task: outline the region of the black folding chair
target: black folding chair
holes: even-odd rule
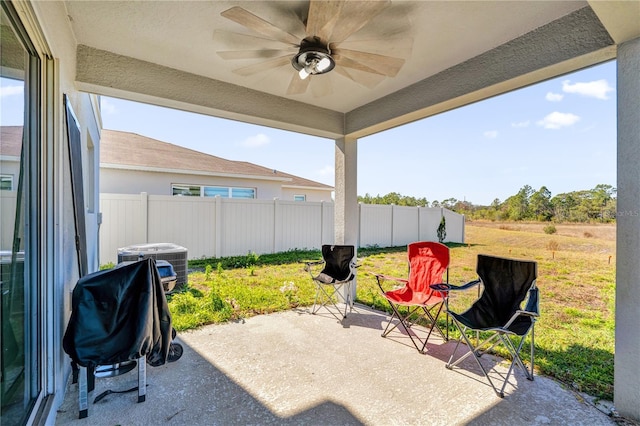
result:
[[[521,368],[528,380],[534,380],[534,326],[539,313],[539,293],[536,286],[537,264],[533,261],[514,260],[478,254],[477,271],[479,279],[461,286],[448,285],[451,291],[462,290],[482,284],[483,288],[481,296],[465,311],[461,313],[452,312],[447,305],[447,311],[461,334],[461,338],[457,343],[446,367],[452,369],[469,356],[473,356],[498,397],[504,397],[504,390],[515,365]],[[480,361],[480,357],[500,344],[507,349],[512,358],[508,371],[503,377],[503,382],[500,390],[495,386],[487,370]],[[520,354],[526,339],[530,334],[530,370],[525,367]],[[466,343],[468,351],[453,361],[461,341]],[[469,333],[477,335],[483,332],[483,340],[470,338]],[[526,306],[521,308],[526,298]],[[515,337],[516,344],[510,339]],[[473,344],[474,339],[478,344]]]
[[[309,273],[316,287],[316,294],[314,304],[312,310],[312,314],[317,313],[322,306],[340,321],[341,320],[335,312],[340,310],[337,305],[341,300],[344,304],[344,309],[343,318],[347,317],[347,308],[353,309],[352,285],[356,276],[355,247],[351,245],[322,245],[322,252],[323,260],[319,261],[306,262],[305,270]],[[314,265],[324,265],[323,269],[318,273],[314,273]],[[335,310],[330,309],[330,306],[334,306]]]

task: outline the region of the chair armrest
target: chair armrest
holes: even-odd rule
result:
[[[376,280],[377,278],[377,283],[382,293],[386,293],[387,289],[386,291],[381,284],[385,281],[393,281],[400,284],[404,286],[408,283],[408,279],[404,278],[395,277],[382,274],[375,274]]]
[[[537,312],[533,312],[525,310],[518,310],[514,312],[514,313],[507,323],[501,328],[506,329],[508,329],[517,318],[521,316],[525,316],[530,317],[535,319],[536,318],[540,316]]]
[[[319,260],[315,261],[303,261],[300,263],[304,263],[304,270],[309,273],[312,277],[313,279],[313,275],[312,266],[317,265],[323,264],[326,262],[323,260]],[[314,269],[319,270],[319,267]]]
[[[522,310],[517,310],[515,313],[515,315],[522,315],[532,317],[536,317],[536,318],[540,316],[539,313],[530,311]]]
[[[446,283],[438,283],[434,284],[431,284],[430,287],[434,290],[444,292],[446,292],[450,290],[452,286],[450,284]]]
[[[458,286],[450,284],[445,284],[449,286],[448,290],[453,291],[467,290],[468,289],[480,284],[482,280],[478,279],[466,283],[462,285]]]
[[[376,277],[379,282],[382,281],[392,281],[399,282],[405,284],[408,282],[408,279],[404,278],[395,277],[382,274],[375,274]]]

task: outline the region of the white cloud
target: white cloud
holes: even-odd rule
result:
[[[490,130],[492,131],[485,131],[483,134],[485,138],[489,139],[493,139],[497,138],[498,134],[498,131],[494,130]]]
[[[270,143],[270,138],[266,135],[261,133],[256,135],[248,137],[248,138],[241,142],[241,145],[247,147],[258,147],[266,145]]]
[[[570,126],[574,124],[580,120],[580,117],[572,113],[568,113],[552,112],[546,116],[541,120],[537,122],[537,125],[543,127],[547,129],[558,129],[564,127]]]
[[[557,94],[552,92],[548,92],[545,97],[546,100],[552,102],[559,102],[563,99],[564,95],[560,94]]]
[[[579,82],[571,84],[569,79],[562,82],[562,90],[567,93],[572,93],[603,100],[609,99],[607,95],[610,92],[614,91],[614,90],[605,79],[589,82]]]
[[[530,124],[530,120],[526,120],[526,121],[514,123],[511,124],[512,127],[517,128],[521,128],[528,127]]]
[[[0,97],[2,97],[14,95],[22,95],[24,91],[24,86],[20,85],[16,86],[4,86],[0,87]]]
[[[101,101],[101,106],[100,106],[102,113],[112,115],[117,114],[118,111],[115,105],[107,100],[107,99],[102,98]]]
[[[335,170],[334,167],[330,165],[326,165],[326,166],[319,170],[318,169],[318,174],[321,176],[332,176],[332,178],[335,174]]]

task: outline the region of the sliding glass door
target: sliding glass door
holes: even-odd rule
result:
[[[1,104],[0,173],[0,313],[1,320],[0,335],[0,425],[20,425],[27,422],[37,400],[42,395],[41,346],[37,343],[42,342],[42,307],[40,294],[39,263],[40,230],[38,224],[41,211],[40,202],[40,107],[40,62],[16,16],[11,4],[3,1],[0,32],[0,100]]]

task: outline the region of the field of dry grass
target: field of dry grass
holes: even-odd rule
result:
[[[591,224],[567,223],[565,224],[554,224],[557,231],[554,235],[584,238],[593,238],[608,241],[615,242],[616,229],[615,224]],[[485,227],[489,228],[537,233],[544,233],[544,229],[550,223],[542,222],[502,222],[480,221],[466,221],[466,227]]]

